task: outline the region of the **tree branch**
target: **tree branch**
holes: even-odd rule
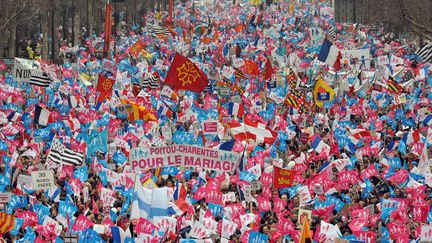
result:
[[[0,32],[1,32],[8,26],[11,21],[16,19],[21,13],[23,13],[24,9],[25,11],[30,2],[30,0],[27,0],[22,6],[22,8],[13,15],[9,17],[5,22],[4,20],[4,24],[0,26]]]
[[[417,22],[410,16],[406,7],[405,8],[404,0],[398,0],[399,5],[401,9],[403,18],[410,24],[419,30],[425,32],[424,35],[432,35],[432,30],[425,26]]]

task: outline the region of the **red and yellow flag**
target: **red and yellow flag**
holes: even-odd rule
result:
[[[142,56],[148,59],[151,59],[152,57],[152,55],[145,50],[145,47],[141,40],[138,40],[135,44],[130,47],[129,48],[128,50],[130,54],[134,56],[136,58],[138,58],[139,54],[144,55]]]
[[[0,234],[5,234],[11,230],[15,227],[15,217],[11,215],[3,213],[0,212]]]
[[[157,121],[156,117],[152,114],[152,112],[145,107],[138,104],[132,101],[128,100],[123,100],[122,98],[121,103],[124,104],[130,104],[131,106],[131,110],[129,113],[129,117],[128,117],[131,122],[133,122],[137,120],[152,121]]]
[[[97,90],[100,94],[98,98],[98,102],[102,102],[106,100],[106,98],[107,98],[111,97],[112,93],[112,89],[115,82],[115,80],[109,78],[102,74],[99,77],[98,81]]]
[[[274,166],[274,177],[273,186],[275,189],[282,188],[290,187],[292,184],[294,180],[295,175],[295,171],[284,169]]]
[[[176,54],[172,63],[169,71],[165,80],[165,83],[172,87],[173,89],[178,90],[189,90],[195,92],[202,92],[208,84],[208,79],[206,75],[191,61],[187,58],[177,53]]]

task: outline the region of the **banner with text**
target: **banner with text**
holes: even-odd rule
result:
[[[161,167],[174,166],[197,167],[201,167],[205,169],[222,171],[227,172],[232,172],[237,167],[241,154],[228,151],[211,149],[210,148],[200,147],[189,145],[171,145],[173,146],[159,147],[144,147],[132,149],[130,153],[130,162],[133,170],[135,171],[146,170]]]

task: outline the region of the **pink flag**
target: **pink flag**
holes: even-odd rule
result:
[[[26,228],[28,226],[33,226],[37,224],[38,222],[38,218],[36,212],[30,211],[27,211],[23,212],[19,212],[15,214],[16,217],[24,220],[22,227]]]
[[[408,171],[404,169],[401,169],[398,171],[392,176],[388,179],[391,182],[398,185],[402,183],[406,180],[408,179],[409,173]]]
[[[155,225],[146,219],[144,218],[139,218],[137,225],[135,227],[135,231],[138,233],[148,234],[152,234],[152,231],[157,228]]]
[[[272,206],[272,205],[268,199],[263,197],[260,195],[257,200],[258,202],[258,208],[260,212],[263,212],[271,210]]]
[[[390,234],[390,238],[394,240],[398,239],[399,242],[409,242],[405,240],[408,239],[409,239],[410,232],[408,226],[405,224],[397,222],[391,222],[387,224],[387,228],[388,228]]]
[[[370,164],[367,169],[361,172],[361,176],[362,178],[366,178],[369,179],[370,177],[379,175],[378,171],[377,171],[375,166],[374,164]]]
[[[362,230],[364,226],[366,226],[368,221],[367,220],[367,219],[362,218],[359,218],[352,220],[350,224],[349,222],[349,225],[348,225],[350,229],[354,232],[360,231]]]
[[[85,216],[81,214],[80,214],[76,220],[75,221],[72,227],[72,230],[77,231],[82,231],[93,226],[95,224]]]
[[[282,200],[279,197],[275,197],[273,201],[274,205],[274,211],[277,213],[281,213],[285,208],[287,204],[287,202]]]
[[[332,214],[334,208],[337,205],[333,204],[332,205],[322,208],[312,210],[312,214],[320,216],[321,218],[325,220],[329,218]]]
[[[261,177],[261,181],[262,185],[264,185],[268,186],[273,184],[273,173],[263,172],[262,171]]]
[[[289,220],[284,217],[279,217],[279,220],[277,226],[277,230],[284,234],[291,234],[291,232],[295,229],[295,225],[294,224],[291,220]]]

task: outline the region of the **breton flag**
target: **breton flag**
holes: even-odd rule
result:
[[[158,77],[150,73],[147,73],[145,76],[144,80],[143,78],[142,88],[146,88],[155,89],[158,87],[158,81],[159,81]]]
[[[339,70],[341,65],[340,61],[342,57],[340,50],[328,40],[324,38],[324,43],[322,44],[320,52],[318,58],[319,61],[324,62],[335,69],[335,70]]]
[[[155,24],[151,26],[150,27],[149,29],[150,33],[157,35],[170,35],[171,33],[168,29],[163,26],[156,24]]]
[[[432,42],[428,42],[420,48],[416,53],[420,58],[421,56],[421,58],[423,62],[427,62],[432,63]]]
[[[64,145],[56,138],[54,138],[47,158],[59,164],[76,166],[80,166],[82,163],[84,159],[84,155],[82,153],[76,152],[68,148]]]
[[[50,77],[44,72],[40,70],[31,70],[31,75],[30,79],[29,84],[32,85],[43,87],[48,87],[51,83],[52,81]]]
[[[42,125],[43,126],[47,126],[49,117],[50,115],[50,111],[37,105],[35,107],[34,120],[34,124]]]
[[[336,33],[336,32],[332,26],[330,26],[327,32],[331,40],[332,41],[336,41],[337,34]]]
[[[252,139],[258,143],[262,143],[273,144],[275,141],[278,133],[266,127],[266,125],[256,121],[252,121],[245,117],[245,123],[240,123],[235,121],[228,123],[229,128],[233,136],[239,139],[243,140]]]

